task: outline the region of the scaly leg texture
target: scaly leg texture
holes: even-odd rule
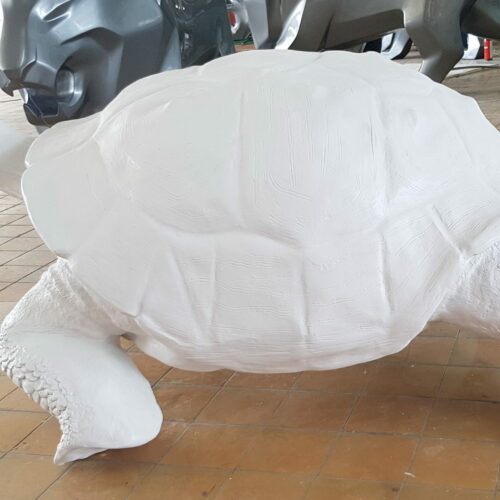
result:
[[[4,321],[0,333],[0,368],[35,401],[59,420],[62,435],[54,460],[57,464],[83,458],[106,449],[138,446],[152,440],[160,430],[162,415],[149,384],[119,345],[119,337],[123,332],[116,327],[108,313],[112,311],[97,300],[73,277],[67,264],[60,259],[42,277],[40,281],[17,305]]]

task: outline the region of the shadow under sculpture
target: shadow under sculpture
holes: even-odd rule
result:
[[[225,0],[195,0],[187,2],[174,0],[0,0],[0,6],[3,10],[4,20],[0,46],[0,87],[9,94],[18,89],[25,103],[24,108],[29,123],[39,126],[50,126],[62,120],[84,117],[102,109],[127,85],[143,77],[166,70],[204,63],[216,57],[234,52]]]
[[[464,54],[462,32],[496,40],[500,40],[500,0],[369,0],[247,0],[253,9],[248,9],[252,31],[258,48],[280,48],[313,51],[333,49],[346,49],[363,44],[398,29],[405,28],[423,57],[422,72],[440,83]]]
[[[342,52],[251,51],[214,60],[202,67],[158,74],[132,84],[101,112],[85,119],[59,123],[36,139],[28,154],[22,189],[35,228],[58,259],[5,319],[0,331],[0,367],[35,400],[59,419],[63,435],[55,456],[57,464],[81,458],[104,449],[138,446],[156,437],[162,423],[162,414],[147,381],[120,347],[120,336],[125,333],[141,350],[171,366],[191,370],[227,369],[266,373],[334,369],[368,361],[400,351],[432,320],[448,321],[499,335],[500,261],[500,134],[486,119],[474,101],[379,55]]]

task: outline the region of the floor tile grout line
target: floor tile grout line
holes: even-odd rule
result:
[[[320,465],[317,472],[306,489],[306,491],[303,500],[307,498],[314,482],[321,476],[326,465],[332,456],[342,436],[346,435],[345,427],[357,408],[362,397],[367,394],[368,386],[371,379],[374,375],[375,370],[372,370],[366,380],[362,391],[356,394],[350,410],[347,414],[342,425],[336,435],[324,459]],[[375,360],[375,369],[378,365],[380,360]]]
[[[15,390],[19,388],[19,386],[16,386],[12,381],[8,375],[1,375],[5,372],[0,371],[0,376],[4,377],[4,376],[8,378],[11,382],[13,386],[11,390],[6,394],[4,396],[0,397],[0,402],[5,398],[14,392]],[[0,412],[3,411],[11,411],[9,410],[2,410],[0,407]],[[39,413],[37,412],[32,412],[35,413]]]
[[[39,267],[33,271],[24,276],[21,277],[15,281],[9,283],[9,285],[3,289],[1,290],[4,290],[10,286],[14,284],[21,283],[32,283],[33,287],[39,281],[34,282],[30,282],[22,281],[23,280],[34,274],[38,272],[45,267],[47,267],[44,265]]]
[[[20,225],[18,226],[14,224],[9,224],[2,226],[0,229],[10,227],[16,227],[23,228],[24,230],[18,234],[14,235],[13,238],[22,237],[26,237],[25,235],[35,230],[34,226],[30,226]],[[0,235],[0,237],[5,237],[3,236]],[[7,235],[7,237],[9,236],[11,235]]]
[[[127,500],[133,493],[144,481],[152,472],[156,468],[161,465],[160,463],[167,455],[172,448],[175,443],[179,442],[180,438],[185,435],[185,434],[201,413],[222,390],[229,381],[235,374],[234,371],[223,384],[219,388],[219,390],[214,393],[214,394],[193,418],[190,422],[182,422],[186,424],[186,427],[181,435],[174,442],[168,449],[158,462],[154,464],[148,473],[139,481],[136,484],[129,494],[126,497]],[[171,366],[167,373],[173,368]],[[165,376],[166,374],[162,375]]]
[[[262,435],[264,430],[266,430],[264,426],[259,425],[254,427],[256,431],[255,435],[248,444],[246,448],[242,451],[236,462],[236,464],[232,469],[233,473],[239,470],[245,470],[238,466],[246,457],[250,453],[258,438]]]
[[[18,199],[20,201],[17,203],[10,204],[0,203],[0,207],[2,206],[6,206],[9,208],[2,209],[0,212],[11,209],[17,207],[22,206],[25,212],[26,213],[8,214],[3,214],[6,215],[19,215],[22,217],[26,217],[27,215],[27,210],[23,201]],[[0,202],[5,200],[3,199],[5,198],[0,198]]]
[[[234,377],[236,372],[233,372],[228,378],[219,388],[207,402],[192,419],[192,423],[195,423],[205,408],[207,408],[209,404],[211,404],[214,400],[226,387],[229,381]]]
[[[134,493],[137,489],[146,479],[146,478],[150,476],[153,471],[159,464],[155,463],[151,463],[150,466],[149,470],[137,481],[126,495],[123,500],[128,500]]]
[[[226,483],[228,483],[238,471],[242,470],[238,468],[238,465],[244,457],[254,444],[261,433],[263,429],[259,426],[256,426],[259,430],[248,445],[247,447],[241,454],[237,461],[235,466],[231,469],[229,473],[216,490],[215,494],[214,499],[215,500],[224,487]]]
[[[22,200],[18,200],[20,201],[11,205],[5,205],[8,208],[2,209],[0,211],[0,215],[4,212],[6,211],[24,204]],[[3,203],[0,207],[3,206],[4,206],[4,204]]]
[[[276,407],[273,409],[271,417],[272,419],[276,418],[276,416],[283,407],[290,399],[290,397],[292,392],[291,388],[283,391],[283,396]]]
[[[234,371],[220,387],[219,389],[207,403],[203,407],[193,419],[190,425],[198,423],[197,420],[205,408],[207,408],[211,402],[215,400],[215,399],[227,386],[231,379],[232,379],[236,376],[236,372]],[[230,477],[236,473],[237,467],[236,465],[231,472],[227,475],[224,481],[222,481],[220,485],[217,489],[215,493],[214,498],[216,498],[223,487]],[[258,438],[256,435],[254,439]]]
[[[153,390],[160,386],[160,383],[164,376],[165,377],[172,369],[172,367],[168,367],[168,368],[165,372],[158,380],[153,383],[150,384],[152,389]],[[142,354],[140,353],[134,353],[127,350],[126,352],[130,355],[128,356],[131,357],[130,354]],[[129,347],[132,348],[133,346]]]
[[[2,214],[0,211],[0,216],[4,215],[9,216],[18,216],[17,218],[9,222],[2,224],[0,224],[0,228],[5,227],[12,224],[12,225],[19,226],[19,224],[14,224],[14,222],[19,222],[19,221],[28,216],[25,214]],[[30,221],[30,226],[33,227],[31,223]]]
[[[33,266],[38,268],[14,281],[10,282],[8,286],[1,290],[6,290],[9,286],[19,283],[22,280],[35,273],[40,271],[44,267],[50,264],[50,263],[39,266],[35,265]],[[6,265],[10,262],[15,259],[23,256],[32,251],[37,249],[44,245],[43,240],[39,245],[31,249],[24,251],[20,250],[21,254],[20,255],[1,264],[0,268]],[[22,237],[33,229],[28,229],[26,232],[15,236],[11,238],[5,243],[9,243],[14,240]],[[12,223],[6,224],[0,227],[14,226],[16,225]],[[22,201],[15,206],[23,205]],[[58,257],[54,255],[54,261]],[[21,218],[25,217],[27,215],[23,215]],[[1,215],[3,211],[0,211],[0,215]],[[1,250],[1,244],[0,246],[0,252]],[[20,220],[19,218],[15,220]]]
[[[21,254],[0,264],[0,268],[5,266],[8,265],[19,267],[24,266],[33,266],[35,267],[40,265],[38,264],[10,264],[12,261],[24,256],[29,253],[36,251],[37,248],[44,245],[42,242],[39,246],[29,250],[23,251],[19,251],[20,253]],[[54,259],[51,261],[45,264],[41,264],[41,268],[42,267],[46,266],[54,262],[57,258],[58,257],[49,250],[47,253],[52,253],[53,256],[54,254]],[[33,273],[27,273],[29,274],[23,277],[25,277]],[[0,254],[2,251],[0,246],[0,248]],[[24,278],[19,278],[22,279]]]
[[[226,386],[226,390],[233,391],[278,392],[283,393],[290,392],[303,394],[308,393],[345,396],[356,396],[358,393],[367,398],[384,398],[415,399],[430,400],[434,399],[437,395],[426,395],[378,392],[351,392],[329,391],[322,389],[286,389],[270,387],[242,387]],[[180,387],[187,386],[197,388],[209,387],[211,388],[222,387],[218,384],[193,384],[177,382],[164,382],[160,381],[156,383],[155,388],[165,386]],[[488,403],[493,404],[498,403],[498,399],[473,399],[465,397],[444,397],[438,399],[446,400],[476,402],[479,403]],[[450,368],[458,368],[471,369],[477,367],[463,366],[455,366],[451,365]],[[428,366],[434,366],[443,368],[443,373],[447,367],[443,365],[425,365]],[[440,383],[435,385],[437,391],[442,380],[440,378]]]
[[[425,397],[403,396],[394,396],[394,398],[409,399],[421,399],[429,401],[436,399],[443,401],[454,402],[475,403],[493,405],[497,405],[498,401],[488,400],[483,400],[456,398],[443,398]],[[4,408],[0,407],[0,411],[5,412],[35,413],[45,413],[44,409],[37,410],[10,408]],[[246,426],[250,426],[253,424],[227,423],[218,424],[213,422],[196,422],[192,422],[207,425],[223,425]],[[361,433],[369,435],[386,435],[391,433],[378,431],[374,432],[360,430],[352,432]],[[456,439],[464,441],[485,442],[491,442],[491,440],[485,439],[470,439],[448,438],[441,439]],[[220,386],[210,385],[191,386],[186,384],[187,387],[203,388],[220,388]],[[358,393],[326,393],[324,394],[333,395],[345,396],[347,395],[356,396]],[[16,390],[20,389],[17,385],[12,391],[2,397],[0,401],[1,402]],[[410,437],[416,436],[415,434],[407,433],[395,433],[398,435]],[[166,421],[177,422],[184,422],[183,420],[169,419],[167,417]],[[361,397],[371,397],[370,393],[365,395],[360,392]],[[301,429],[301,427],[290,427],[290,429]],[[3,377],[9,378],[8,375],[0,375]],[[387,398],[392,400],[392,395]],[[269,389],[270,393],[275,389]],[[320,428],[315,430],[322,431]],[[385,397],[383,396],[374,396],[377,397]]]
[[[76,462],[72,462],[66,467],[64,467],[60,475],[55,478],[41,493],[36,496],[34,500],[38,500],[55,484],[67,474],[69,470],[70,470],[74,467],[77,462],[75,461]]]
[[[65,472],[69,465],[73,466],[79,463],[94,463],[122,465],[127,464],[131,464],[163,467],[165,468],[187,470],[191,469],[203,471],[216,470],[231,473],[234,471],[235,467],[221,467],[184,464],[162,464],[158,462],[149,462],[130,460],[123,460],[94,458],[89,461],[84,461],[80,460],[70,463],[67,467],[61,466]],[[290,476],[300,478],[315,478],[314,474],[265,470],[261,470],[244,468],[240,468],[235,472],[253,472],[260,473],[272,476]],[[385,483],[398,484],[398,481],[385,480],[381,479],[356,478],[345,476],[338,476],[326,475],[324,479],[342,480],[366,483]],[[434,489],[447,488],[451,488],[459,490],[494,493],[495,489],[481,488],[470,488],[419,483],[416,483],[411,486]],[[31,457],[36,457],[53,458],[53,455],[40,454],[36,455],[25,453],[8,453],[8,455]]]
[[[219,485],[219,486],[215,488],[214,492],[213,499],[216,500],[220,493],[223,489],[226,484],[227,483],[232,480],[232,479],[236,472],[237,471],[233,470],[228,473],[224,479]]]
[[[173,449],[176,444],[180,442],[180,441],[185,435],[190,428],[191,427],[191,423],[189,423],[185,422],[185,428],[179,436],[171,443],[170,444],[167,448],[165,452],[159,459],[156,465],[160,465],[161,463],[172,449]],[[163,423],[169,425],[167,424],[171,421],[163,421]]]
[[[305,492],[304,496],[302,500],[305,500],[309,494],[314,482],[318,480],[321,476],[323,470],[327,463],[330,459],[340,439],[342,434],[339,430],[336,435],[331,444],[325,456],[316,473],[312,478]]]
[[[39,428],[43,425],[52,417],[51,415],[47,413],[47,418],[38,424],[27,434],[6,452],[6,454],[8,454],[15,450],[20,444],[30,436]]]
[[[416,440],[420,437],[431,440],[445,442],[475,443],[479,444],[492,445],[497,444],[499,440],[482,440],[468,439],[433,436],[428,436],[416,434],[382,433],[376,432],[354,431],[348,431],[342,432],[341,429],[329,430],[314,428],[315,429],[300,427],[282,427],[277,425],[257,424],[259,425],[247,424],[219,423],[193,422],[182,420],[164,420],[162,423],[183,424],[187,427],[229,427],[245,429],[274,430],[279,430],[288,431],[292,433],[298,432],[314,434],[337,435],[339,434],[348,435],[354,434],[360,436],[389,437],[393,436],[399,438]],[[35,412],[15,411],[18,413],[32,413],[39,414],[42,412]],[[28,455],[41,455],[34,453],[25,453]],[[1,411],[10,411],[8,410],[0,410]],[[42,426],[46,421],[41,423]]]
[[[35,267],[39,266],[43,267],[48,266],[54,262],[58,258],[54,254],[54,258],[50,261],[44,264],[12,264],[11,262],[28,254],[31,253],[37,249],[33,249],[28,251],[27,251],[16,257],[12,258],[12,259],[1,264],[0,267],[6,266],[8,265],[12,267],[16,267],[31,266]],[[26,277],[34,272],[35,272],[39,269],[36,269],[36,270],[29,273],[21,278],[19,279],[22,279]],[[51,252],[46,252],[49,253]]]
[[[439,385],[437,386],[430,410],[426,417],[421,430],[419,437],[418,437],[414,451],[407,468],[407,472],[412,475],[412,470],[415,463],[418,451],[424,438],[427,427],[432,414],[436,406],[439,399],[440,390],[445,378],[447,370],[447,366],[446,364],[441,377]],[[405,475],[402,482],[402,486],[399,491],[396,500],[399,500],[401,493],[405,487],[408,483],[408,477],[410,476]],[[448,357],[448,364],[451,359],[453,351],[457,342],[460,332],[458,328],[453,345]]]

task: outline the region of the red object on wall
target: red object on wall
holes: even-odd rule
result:
[[[232,26],[236,25],[237,19],[236,21],[236,16],[234,12],[229,12],[229,17],[230,23]]]
[[[484,59],[488,61],[492,60],[491,41],[492,40],[486,39],[485,38],[484,45]]]

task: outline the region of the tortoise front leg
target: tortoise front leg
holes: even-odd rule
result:
[[[62,433],[54,461],[59,464],[86,457],[109,448],[123,448],[141,445],[153,439],[159,431],[162,421],[162,415],[149,384],[119,345],[120,330],[113,324],[104,310],[74,278],[66,264],[60,260],[45,273],[40,281],[17,305],[2,324],[0,335],[0,368],[36,402],[58,419]]]

